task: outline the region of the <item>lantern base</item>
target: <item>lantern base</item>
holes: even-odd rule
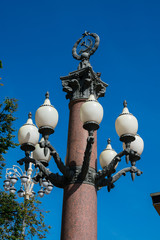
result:
[[[138,153],[134,153],[134,154],[130,156],[130,160],[131,162],[135,162],[141,159],[140,155]]]
[[[20,148],[22,148],[20,149],[26,152],[30,152],[35,150],[35,146],[33,144],[29,143],[26,143],[22,144]]]
[[[90,122],[85,122],[83,126],[84,129],[90,132],[93,131],[95,131],[99,129],[99,124],[98,123],[93,121],[88,121]]]
[[[39,129],[39,133],[41,133],[43,137],[47,135],[49,136],[50,135],[54,133],[54,129],[52,127],[46,126],[41,127]]]
[[[125,134],[121,136],[120,137],[120,141],[121,141],[125,143],[129,143],[134,141],[135,140],[135,136],[131,134]]]

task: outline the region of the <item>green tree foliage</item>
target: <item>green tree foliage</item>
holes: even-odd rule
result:
[[[24,200],[24,202],[20,203],[16,201],[16,197],[12,194],[8,194],[0,190],[0,240],[24,240],[33,239],[34,236],[38,236],[39,240],[40,239],[46,238],[46,234],[51,226],[46,226],[44,222],[44,216],[43,212],[39,209],[41,202],[34,198],[28,200]],[[18,145],[13,141],[15,129],[13,127],[14,122],[16,119],[14,114],[17,109],[17,99],[12,99],[6,98],[0,105],[0,179],[2,176],[2,170],[5,164],[4,154],[6,154],[9,148],[13,148]],[[25,226],[25,235],[23,235]],[[2,66],[0,61],[0,63],[0,69]]]
[[[3,154],[6,154],[8,149],[11,147],[12,148],[16,147],[19,144],[14,143],[13,139],[14,137],[13,132],[14,134],[15,130],[13,127],[13,124],[16,119],[14,116],[14,114],[17,108],[17,101],[16,99],[12,99],[6,98],[0,105],[0,177],[1,179],[2,171],[2,170],[5,164],[5,160],[3,156]]]
[[[26,200],[22,203],[18,203],[15,198],[15,195],[11,194],[8,195],[7,193],[0,191],[0,232],[1,240],[24,240],[33,239],[34,236],[36,236],[40,239],[46,238],[46,234],[48,231],[49,227],[45,225],[43,212],[39,209],[39,204],[40,206],[41,202],[35,199]],[[23,234],[24,232],[24,228],[25,230],[25,234]]]

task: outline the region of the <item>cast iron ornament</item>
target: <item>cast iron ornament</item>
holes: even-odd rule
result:
[[[79,38],[73,47],[72,52],[73,57],[78,60],[81,60],[76,71],[70,72],[68,76],[60,77],[62,81],[63,91],[67,93],[66,98],[71,100],[69,101],[80,99],[88,99],[91,93],[91,91],[94,95],[97,100],[99,97],[103,97],[105,95],[106,87],[109,86],[100,79],[101,73],[97,72],[94,72],[92,67],[89,61],[90,56],[96,51],[99,45],[100,41],[100,40],[99,36],[95,33],[93,33],[85,32],[80,39]]]
[[[80,60],[84,59],[84,58],[89,60],[90,56],[96,51],[99,45],[100,40],[99,36],[95,33],[90,33],[86,31],[85,32],[80,39],[78,39],[76,43],[74,45],[72,50],[72,54],[75,59]]]

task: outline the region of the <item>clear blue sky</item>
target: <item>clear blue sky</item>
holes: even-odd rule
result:
[[[159,105],[160,101],[160,82],[160,2],[154,0],[114,1],[100,0],[77,1],[46,0],[10,1],[1,0],[0,20],[1,24],[0,33],[0,58],[4,64],[0,74],[4,85],[1,89],[1,102],[5,96],[17,98],[19,106],[16,115],[18,119],[15,124],[17,131],[26,121],[28,112],[35,113],[36,109],[43,103],[46,91],[50,91],[50,98],[52,103],[59,112],[59,121],[55,133],[50,140],[64,160],[66,153],[68,122],[68,102],[65,98],[65,94],[62,90],[60,76],[64,76],[77,69],[78,63],[71,55],[73,45],[85,30],[97,33],[101,39],[99,48],[91,58],[91,63],[95,71],[102,73],[101,79],[109,84],[105,98],[99,100],[104,109],[104,117],[98,132],[98,156],[106,146],[108,136],[112,141],[112,146],[118,153],[122,148],[115,130],[115,120],[122,110],[123,99],[127,99],[129,110],[137,117],[139,124],[139,133],[144,140],[145,146],[141,161],[136,164],[143,172],[143,176],[137,177],[133,183],[129,174],[118,181],[115,188],[109,194],[105,188],[98,192],[98,240],[141,240],[160,239],[160,218],[152,205],[150,193],[160,191],[160,161],[159,157],[160,133],[159,123],[160,115]],[[46,222],[53,227],[46,240],[60,239],[60,233],[63,190],[54,188],[51,194],[42,199],[42,209],[51,211],[46,217]],[[25,155],[18,148],[7,152],[6,159],[8,168]],[[51,160],[50,167],[52,171],[57,172],[55,164]],[[123,168],[126,164],[122,162],[117,169]]]

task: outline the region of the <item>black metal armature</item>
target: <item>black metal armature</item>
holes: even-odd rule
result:
[[[55,149],[50,143],[48,140],[46,140],[39,143],[39,144],[41,148],[48,149],[50,150],[50,154],[52,155],[57,166],[60,171],[64,176],[65,177],[69,179],[73,176],[73,172],[68,168],[70,167],[65,166]],[[47,154],[47,150],[45,154],[46,156]]]
[[[99,189],[105,186],[107,186],[109,192],[114,186],[114,184],[113,183],[117,181],[122,175],[125,176],[126,174],[126,172],[131,172],[131,175],[133,182],[135,178],[135,172],[139,177],[142,173],[140,170],[135,167],[136,161],[140,159],[140,157],[137,153],[130,149],[130,144],[126,144],[126,149],[125,149],[114,157],[110,164],[106,167],[96,173],[96,183],[97,189]],[[121,161],[121,159],[124,155],[126,158],[126,163],[128,164],[130,160],[131,162],[132,167],[125,168],[121,170],[113,176],[111,176],[114,172],[115,174],[115,167],[117,163]],[[105,178],[107,175],[107,179]]]
[[[21,165],[25,164],[25,165],[29,166],[29,163],[32,163],[36,166],[34,167],[38,167],[40,171],[34,178],[33,180],[37,182],[40,182],[43,177],[44,179],[44,177],[48,180],[55,186],[60,188],[64,188],[65,184],[65,180],[64,176],[62,176],[57,173],[55,174],[49,171],[41,162],[34,159],[30,157],[26,157],[18,161],[17,162]],[[26,171],[28,170],[27,168]]]
[[[36,161],[35,163],[35,167],[38,167],[41,172],[43,172],[44,175],[46,179],[50,181],[53,185],[60,188],[64,188],[65,184],[65,177],[60,175],[57,173],[55,174],[49,171],[43,164],[38,161],[34,160]]]
[[[37,182],[41,182],[44,177],[51,182],[55,186],[60,188],[64,188],[68,184],[80,183],[90,184],[95,186],[98,190],[105,186],[107,186],[109,192],[114,187],[114,183],[123,175],[125,176],[127,172],[131,173],[132,180],[134,180],[135,174],[139,176],[143,173],[135,167],[136,161],[140,159],[140,157],[137,153],[130,149],[130,143],[126,143],[126,149],[116,155],[110,163],[110,164],[97,172],[93,169],[89,167],[94,140],[93,131],[88,131],[89,135],[87,139],[87,143],[86,148],[84,153],[84,157],[82,167],[78,166],[72,167],[65,166],[55,149],[45,137],[45,140],[39,143],[40,147],[44,149],[46,155],[49,148],[50,153],[53,157],[58,168],[63,175],[62,176],[57,173],[55,174],[51,172],[45,167],[46,163],[42,163],[30,157],[28,150],[26,153],[26,157],[17,162],[21,165],[25,163],[25,168],[26,172],[30,162],[34,163],[36,168],[37,166],[40,171],[33,179]],[[115,168],[118,162],[120,162],[123,156],[125,156],[127,165],[131,161],[131,167],[124,168],[114,175],[112,176],[115,172]]]
[[[125,176],[127,172],[131,172],[131,176],[133,181],[135,177],[135,172],[137,176],[139,176],[143,173],[140,170],[133,166],[130,167],[126,168],[125,168],[121,170],[113,176],[111,177],[109,174],[107,179],[105,178],[103,178],[98,181],[97,182],[97,189],[99,189],[105,186],[109,187],[108,188],[108,191],[112,190],[111,189],[112,187],[113,189],[114,185],[113,183],[117,181],[122,175]]]
[[[82,166],[69,167],[64,164],[55,149],[48,140],[50,135],[54,132],[53,128],[48,126],[40,127],[39,130],[45,140],[39,143],[40,147],[44,149],[44,155],[46,156],[49,150],[54,159],[55,162],[62,175],[52,173],[45,167],[49,164],[46,162],[40,162],[29,157],[30,152],[34,150],[34,147],[28,143],[22,144],[21,149],[25,151],[26,157],[18,161],[21,165],[25,162],[25,170],[27,171],[30,162],[34,163],[36,167],[39,167],[40,173],[33,179],[36,181],[41,181],[44,177],[50,181],[55,186],[62,188],[69,184],[79,183],[80,184],[84,183],[94,185],[98,189],[104,186],[107,186],[109,191],[114,187],[114,183],[123,175],[127,172],[131,173],[132,180],[134,180],[136,173],[138,176],[143,173],[135,167],[136,161],[140,159],[140,156],[130,148],[130,143],[135,140],[135,136],[131,134],[125,134],[120,137],[120,141],[124,142],[126,146],[125,150],[117,154],[108,166],[97,172],[96,170],[90,167],[90,163],[92,148],[94,141],[93,132],[99,128],[99,124],[93,121],[84,123],[83,128],[87,130],[89,134],[88,135]],[[91,93],[97,99],[104,96],[108,84],[104,83],[100,78],[101,74],[94,72],[89,60],[90,56],[95,52],[99,44],[99,38],[97,34],[93,33],[85,32],[81,38],[76,42],[72,50],[73,57],[81,61],[76,71],[70,72],[68,76],[61,77],[63,89],[63,91],[67,93],[66,98],[72,101],[80,99],[88,99]],[[124,155],[127,163],[131,162],[131,167],[125,168],[114,175],[116,165]],[[126,101],[124,103],[124,107],[128,107]],[[47,93],[46,97],[48,98],[49,94]]]
[[[58,168],[63,175],[62,176],[57,173],[55,174],[51,172],[46,168],[47,164],[47,163],[38,161],[30,157],[29,158],[29,153],[27,150],[26,155],[26,157],[17,162],[21,165],[25,164],[25,169],[27,172],[29,165],[30,161],[31,162],[36,165],[34,166],[39,168],[40,172],[34,177],[34,181],[39,182],[44,178],[45,178],[51,182],[54,186],[62,188],[71,183],[82,183],[82,182],[90,184],[95,185],[95,171],[89,168],[90,158],[91,158],[92,146],[94,142],[93,132],[91,131],[88,136],[87,141],[86,149],[84,155],[84,159],[82,167],[73,167],[69,168],[68,166],[65,166],[55,149],[50,143],[46,137],[45,136],[45,140],[40,142],[39,144],[41,148],[44,148],[45,154],[46,155],[49,148],[50,152],[50,153],[53,157]]]
[[[86,149],[84,154],[84,158],[81,170],[81,176],[82,180],[84,180],[88,172],[90,162],[92,150],[92,147],[94,142],[94,138],[91,132],[90,132],[88,137],[87,140],[87,144]]]

